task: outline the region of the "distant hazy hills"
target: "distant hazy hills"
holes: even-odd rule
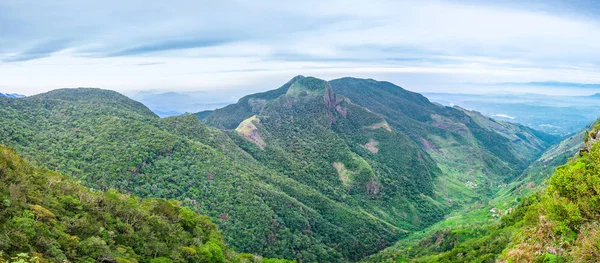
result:
[[[459,105],[464,108],[476,110],[487,116],[492,116],[497,119],[522,124],[544,132],[562,136],[570,135],[579,131],[597,118],[600,111],[600,94],[588,96],[555,96],[536,94],[507,94],[503,95],[495,94],[461,94],[439,93],[424,93],[431,100],[446,105]]]
[[[585,96],[562,96],[524,93],[520,94],[515,93],[503,94],[469,94],[447,93],[423,93],[430,101],[440,103],[446,106],[458,105],[465,109],[477,111],[484,115],[499,120],[522,124],[544,132],[560,136],[566,136],[577,132],[590,122],[596,119],[596,113],[600,111],[600,94]],[[130,97],[145,104],[155,113],[161,117],[176,116],[191,112],[200,112],[206,116],[215,109],[224,107],[235,102],[245,94],[241,94],[237,91],[182,91],[174,92],[142,91],[134,94]]]
[[[170,92],[148,91],[141,91],[129,96],[132,98],[141,102],[148,107],[154,112],[161,117],[177,116],[189,112],[196,112],[209,109],[219,108],[235,102],[236,92],[228,92],[224,91],[214,92],[199,91],[191,92]]]
[[[1,93],[0,91],[0,97],[17,98],[21,98],[26,96],[14,93]]]

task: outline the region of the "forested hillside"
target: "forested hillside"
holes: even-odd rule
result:
[[[466,193],[490,197],[505,184],[516,177],[549,146],[556,142],[557,137],[542,133],[521,125],[497,121],[473,111],[469,111],[458,107],[446,107],[432,103],[420,94],[408,91],[391,83],[367,79],[344,78],[330,81],[332,87],[335,92],[347,97],[353,102],[383,116],[390,126],[405,133],[427,151],[446,174],[462,183],[471,182],[469,188],[447,198],[458,198]],[[443,188],[439,192],[453,193],[453,189]],[[447,181],[440,184],[446,185]]]
[[[458,107],[451,108],[432,103],[420,94],[407,91],[390,83],[364,79],[344,78],[321,84],[331,86],[332,94],[342,103],[346,103],[361,109],[381,120],[371,126],[392,131],[400,137],[412,140],[403,144],[419,148],[428,154],[419,154],[428,158],[432,158],[444,176],[437,176],[427,183],[436,194],[439,204],[445,207],[455,207],[480,201],[486,201],[517,176],[550,145],[558,138],[519,125],[496,121],[475,112],[465,110]],[[199,117],[205,123],[224,129],[238,129],[239,124],[255,116],[263,123],[283,111],[277,107],[276,100],[281,97],[288,97],[295,84],[311,77],[298,76],[276,90],[246,96],[237,103],[211,112],[201,112]],[[350,112],[342,105],[335,105],[333,128],[338,128],[337,121],[360,116],[358,112]],[[259,125],[256,134],[273,137],[271,130],[278,132],[281,126],[271,127]],[[380,145],[378,140],[368,141],[350,141],[347,145]],[[279,141],[283,140],[288,135],[279,135]],[[268,113],[277,111],[276,115]],[[358,117],[363,120],[369,118]]]
[[[0,99],[0,139],[37,164],[81,180],[82,184],[100,190],[113,188],[147,197],[162,197],[180,200],[182,204],[211,217],[222,229],[227,242],[238,251],[305,261],[334,261],[357,260],[391,244],[406,233],[407,229],[420,227],[443,217],[442,209],[426,195],[431,195],[431,179],[439,172],[429,157],[404,136],[383,128],[362,127],[379,123],[382,119],[361,109],[355,110],[371,119],[345,119],[330,127],[330,114],[342,115],[324,104],[325,90],[314,90],[321,95],[311,97],[295,105],[308,111],[294,116],[305,121],[302,127],[283,122],[288,128],[279,131],[297,135],[300,143],[271,145],[271,137],[265,136],[266,145],[261,149],[260,144],[249,141],[236,132],[225,132],[203,125],[194,115],[161,119],[140,104],[114,92],[95,89],[66,89],[20,99]],[[388,155],[399,167],[382,165]],[[352,133],[353,125],[351,121],[364,121],[357,127],[360,133]],[[411,154],[393,156],[397,149]],[[298,100],[303,95],[301,90],[291,99]],[[265,121],[263,125],[275,125],[279,122]],[[284,110],[286,100],[277,101]],[[396,203],[396,208],[387,204],[389,199]],[[373,144],[369,139],[378,140],[382,145]],[[287,152],[297,152],[303,155],[288,155]],[[354,107],[344,100],[344,107]],[[333,129],[347,129],[338,134]],[[282,121],[292,116],[281,115]],[[346,144],[353,140],[362,144]],[[314,105],[324,106],[315,110]],[[360,156],[374,156],[366,159]]]
[[[310,77],[297,76],[279,89],[244,97],[237,103],[212,112],[161,119],[143,105],[115,92],[88,88],[58,90],[20,99],[0,98],[0,142],[10,146],[37,165],[65,174],[94,189],[101,190],[115,189],[145,197],[159,197],[179,200],[184,206],[208,216],[222,230],[226,243],[237,251],[301,261],[356,261],[385,248],[414,231],[420,230],[443,219],[447,214],[465,205],[485,201],[520,169],[537,157],[554,138],[520,126],[493,121],[476,113],[432,104],[422,96],[385,84],[386,90],[397,94],[381,93],[379,86],[365,85],[375,81],[351,79],[364,94],[354,99],[338,94],[335,90],[353,83],[329,82]],[[373,102],[392,97],[389,108],[377,107]]]
[[[332,92],[327,82],[309,77],[298,77],[280,89],[243,99],[253,105],[252,117],[243,120],[231,134],[238,144],[260,162],[282,174],[311,186],[331,198],[360,205],[367,212],[396,227],[411,229],[432,223],[442,218],[443,211],[438,203],[433,200],[433,179],[439,175],[439,170],[428,155],[420,149],[405,135],[391,130],[384,119]],[[221,110],[214,112],[226,116],[242,116]],[[241,105],[228,106],[234,108],[244,108],[245,102]],[[211,120],[222,120],[213,116]]]
[[[289,163],[300,162],[326,168],[328,164],[318,157],[308,155],[301,150],[313,148],[321,141],[332,142],[325,132],[319,131],[318,136],[310,136],[315,127],[326,127],[338,136],[342,136],[350,149],[371,164],[372,158],[380,156],[379,148],[390,143],[369,133],[373,130],[383,133],[392,133],[403,140],[396,140],[401,145],[409,146],[421,159],[434,161],[437,167],[429,168],[436,175],[432,177],[421,177],[420,185],[409,185],[408,189],[424,189],[423,193],[433,199],[428,203],[435,204],[436,215],[444,215],[452,208],[459,208],[463,205],[476,205],[481,209],[509,182],[514,179],[557,138],[519,125],[495,121],[480,114],[456,107],[452,108],[431,103],[420,94],[409,92],[388,82],[348,78],[328,82],[308,77],[298,76],[278,89],[244,97],[237,103],[211,112],[204,112],[198,117],[208,124],[230,131],[232,138],[241,137],[236,142],[259,161],[271,167],[281,167],[284,160],[293,159]],[[385,202],[381,210],[392,217],[399,216],[389,212],[384,206],[402,207],[400,202],[386,196],[393,196],[393,192],[384,194]],[[347,171],[348,164],[333,163],[341,179],[348,180],[353,174]],[[383,165],[392,165],[399,162],[391,154],[379,160]],[[415,155],[394,145],[392,153],[406,155]],[[272,148],[290,149],[293,145],[306,145],[294,151],[273,151]],[[293,172],[301,169],[289,165],[283,172]],[[426,222],[425,226],[442,219],[437,217]],[[493,218],[491,213],[486,211],[484,217]],[[305,115],[298,113],[310,113],[309,118],[304,119]],[[423,203],[413,198],[411,203]],[[320,173],[324,175],[328,171],[323,169]],[[355,135],[363,133],[362,138]],[[363,127],[361,132],[356,127]],[[342,151],[337,149],[336,154]]]
[[[66,177],[51,171],[34,167],[17,155],[11,148],[0,145],[0,252],[0,262],[23,260],[18,262],[117,262],[121,263],[134,262],[151,262],[155,263],[182,262],[284,262],[280,260],[261,259],[252,255],[237,254],[227,247],[216,227],[208,217],[196,214],[188,208],[180,206],[180,201],[157,199],[141,199],[137,196],[122,194],[112,189],[106,193],[92,191],[68,180]]]

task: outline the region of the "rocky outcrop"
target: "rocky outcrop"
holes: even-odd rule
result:
[[[336,104],[335,95],[331,87],[328,82],[326,85],[324,97],[324,102],[327,108],[327,112],[329,119],[329,125],[336,123],[336,120],[333,115],[333,111],[336,111]]]
[[[600,129],[595,129],[589,133],[585,139],[585,141],[584,146],[580,146],[579,149],[575,155],[575,157],[582,156],[584,152],[589,152],[594,144],[599,141],[600,141]]]

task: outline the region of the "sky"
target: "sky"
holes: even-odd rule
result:
[[[308,75],[326,79],[348,76],[390,81],[407,89],[419,92],[482,93],[505,92],[535,92],[553,94],[591,94],[600,91],[600,64],[600,5],[594,1],[573,0],[519,1],[388,1],[316,0],[214,1],[192,0],[178,1],[106,0],[102,1],[72,0],[0,0],[0,92],[31,95],[59,88],[97,87],[129,94],[141,91],[202,91],[244,94],[277,88],[296,75]]]

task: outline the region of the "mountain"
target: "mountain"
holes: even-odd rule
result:
[[[204,125],[193,115],[161,119],[142,104],[115,92],[97,89],[62,89],[17,100],[0,100],[0,141],[15,148],[18,152],[36,164],[62,173],[80,181],[86,186],[101,190],[113,188],[145,197],[177,198],[184,205],[209,216],[222,230],[227,243],[238,251],[305,261],[336,261],[357,260],[383,248],[406,234],[406,228],[421,226],[441,218],[441,211],[426,194],[430,194],[430,179],[439,173],[428,156],[402,135],[383,128],[362,126],[383,122],[381,118],[357,107],[356,112],[364,115],[366,119],[345,119],[336,124],[343,133],[331,131],[330,116],[334,110],[325,104],[325,90],[315,86],[313,96],[304,96],[303,86],[297,86],[298,93],[288,98],[304,102],[295,105],[304,109],[302,127],[278,121],[286,115],[276,116],[257,125],[288,125],[280,131],[303,135],[302,128],[312,137],[298,137],[298,141],[309,145],[275,143],[266,135],[264,148],[231,131],[223,131]],[[287,99],[276,100],[278,109],[288,109],[287,115],[300,108],[286,108]],[[288,149],[304,154],[305,162],[300,155],[287,156]],[[351,140],[361,140],[363,146],[345,143]],[[397,149],[411,154],[392,156]],[[347,101],[340,101],[344,107],[355,109]],[[389,157],[394,163],[386,165],[382,162]],[[388,200],[393,200],[397,207],[389,207]],[[362,156],[375,155],[368,162]],[[328,140],[313,140],[322,135]],[[355,127],[361,133],[350,133]],[[360,126],[355,126],[349,121],[356,121]],[[382,144],[370,142],[370,137]],[[273,156],[279,159],[261,160]]]
[[[414,225],[424,227],[440,220],[442,216],[464,205],[488,201],[509,182],[517,178],[530,163],[539,157],[546,148],[556,141],[557,137],[542,133],[518,124],[504,123],[458,107],[446,107],[430,102],[419,94],[407,91],[391,83],[365,79],[345,78],[328,82],[308,77],[298,76],[278,89],[243,97],[235,104],[209,112],[197,113],[204,123],[226,130],[231,134],[241,136],[245,140],[237,140],[238,144],[258,160],[274,168],[286,163],[271,161],[292,159],[291,163],[301,162],[310,166],[327,167],[328,163],[318,163],[323,157],[313,156],[290,146],[301,144],[300,149],[310,149],[312,144],[317,144],[334,141],[320,131],[314,136],[311,132],[316,126],[325,131],[331,130],[338,136],[343,136],[349,148],[370,164],[374,161],[380,162],[377,166],[390,166],[398,162],[393,159],[373,160],[373,156],[379,156],[379,151],[368,154],[361,152],[373,145],[378,146],[384,145],[380,139],[368,134],[369,130],[392,133],[403,140],[399,145],[409,145],[413,152],[395,149],[392,153],[418,157],[436,164],[427,166],[434,174],[430,177],[412,177],[421,183],[409,185],[409,189],[424,189],[418,194],[431,198],[429,203],[438,209],[434,212],[438,217],[429,219],[424,225],[413,220],[412,225],[403,224],[407,230],[416,229]],[[378,208],[392,218],[396,217],[385,205]],[[293,175],[297,169],[291,165],[281,172],[289,171]],[[348,165],[344,163],[339,170],[341,176]],[[393,201],[385,201],[387,206],[399,206]],[[394,180],[395,176],[384,176],[384,181]],[[272,147],[285,149],[278,152],[268,149]],[[375,179],[381,175],[375,168]],[[425,203],[412,198],[413,203]],[[362,138],[356,137],[360,133],[366,133]],[[357,127],[363,127],[362,131],[358,132]]]
[[[351,78],[344,78],[330,82],[334,91],[347,97],[352,101],[382,115],[391,126],[406,133],[414,140],[421,143],[433,157],[439,156],[438,161],[444,163],[471,164],[470,157],[453,151],[459,146],[462,151],[480,151],[479,163],[486,163],[490,169],[480,171],[489,177],[501,171],[503,179],[509,179],[520,174],[521,170],[527,166],[529,162],[559,138],[545,134],[521,125],[497,121],[473,111],[469,111],[459,107],[445,107],[432,103],[420,94],[407,91],[391,83]],[[474,165],[478,167],[483,165]]]
[[[389,83],[371,80],[345,79],[329,82],[310,77],[299,76],[277,89],[244,97],[236,103],[201,115],[187,115],[161,119],[144,105],[115,92],[88,88],[57,90],[17,100],[0,99],[0,142],[10,146],[36,165],[60,172],[94,189],[107,190],[112,188],[144,197],[156,197],[180,200],[182,205],[207,216],[221,229],[226,243],[237,251],[296,260],[330,262],[357,261],[441,220],[455,209],[488,200],[504,184],[514,178],[556,138],[518,125],[495,121],[478,113],[431,103],[425,98]]]
[[[0,97],[15,98],[22,98],[26,96],[14,93],[1,93],[0,91]]]
[[[588,97],[595,98],[600,98],[600,93],[597,93],[593,94],[588,96]]]
[[[230,132],[238,144],[261,163],[313,188],[333,199],[359,204],[364,213],[379,218],[388,225],[397,228],[413,229],[440,219],[443,213],[440,202],[433,200],[433,180],[441,173],[429,156],[405,135],[392,130],[383,118],[335,93],[327,82],[316,78],[298,76],[279,89],[244,97],[237,103],[215,111],[204,120],[209,123],[226,128],[235,128]]]
[[[1,262],[28,262],[28,258],[36,257],[31,262],[212,262],[249,262],[248,258],[253,259],[254,255],[236,254],[227,247],[216,227],[207,217],[196,214],[188,208],[180,206],[180,202],[172,200],[154,199],[141,199],[137,196],[124,194],[111,190],[105,193],[90,190],[70,181],[66,177],[55,172],[35,167],[19,157],[11,148],[0,145],[0,195],[2,211],[0,215],[0,258]],[[256,258],[263,262],[285,262],[267,259]]]
[[[521,125],[498,121],[484,116],[477,112],[469,111],[459,107],[445,107],[431,102],[420,94],[407,91],[389,82],[382,82],[369,79],[344,78],[330,81],[334,91],[347,97],[355,103],[359,104],[384,117],[391,127],[405,133],[431,156],[446,175],[438,178],[437,191],[448,200],[465,203],[465,199],[480,202],[492,197],[497,191],[502,190],[505,184],[515,178],[550,145],[558,138],[531,129]]]

